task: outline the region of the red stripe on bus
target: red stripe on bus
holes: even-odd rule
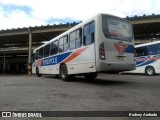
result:
[[[66,63],[72,60],[78,56],[84,51],[88,48],[86,47],[84,48],[83,48],[76,50],[73,54],[63,61],[63,63]]]
[[[39,59],[38,62],[38,66],[41,66],[42,64],[42,59]]]

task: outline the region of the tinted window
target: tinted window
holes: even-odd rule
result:
[[[32,62],[33,62],[38,59],[38,52],[36,50],[36,52],[32,54]]]
[[[58,41],[57,40],[51,43],[51,48],[50,55],[52,55],[57,54],[58,50]]]
[[[74,38],[78,39],[82,37],[82,29],[80,29],[76,30],[75,34],[76,32],[76,37]]]
[[[90,33],[89,30],[89,25],[86,25],[84,28],[84,36],[89,34]]]
[[[136,57],[143,56],[147,55],[147,52],[146,47],[138,47],[140,48],[136,48]]]
[[[63,45],[62,45],[60,46],[59,47],[59,51],[60,53],[64,51],[63,49]]]
[[[68,36],[64,36],[66,37],[63,37],[64,43],[64,52],[68,51]]]
[[[80,39],[76,39],[76,48],[80,48],[82,44],[82,40],[79,38]]]
[[[132,25],[128,22],[122,19],[116,18],[117,17],[105,16],[103,14],[102,19],[102,27],[104,34],[107,38],[115,39],[119,40],[132,41],[133,36],[132,29]]]
[[[48,57],[49,56],[50,48],[50,44],[49,44],[45,46],[44,49],[44,57]]]
[[[156,44],[147,46],[146,45],[147,49],[148,55],[153,55],[160,54],[160,44]]]
[[[76,46],[74,47],[79,48],[82,46],[82,29],[78,29],[77,31],[76,29],[76,37],[75,42],[76,40]]]
[[[41,48],[39,49],[39,53],[38,57],[39,59],[43,58],[43,48]]]
[[[39,51],[38,50],[34,53],[33,54],[33,60],[37,60],[38,59]]]
[[[63,38],[60,38],[59,43],[59,45],[63,45]]]
[[[79,30],[76,30],[69,35],[70,37],[69,36],[70,40],[68,41],[70,41],[69,48],[70,50],[74,50],[73,49],[81,47],[82,43],[82,29],[77,29]]]
[[[157,47],[158,53],[159,55],[160,53],[160,43],[156,45],[159,47]]]
[[[75,48],[75,40],[71,41],[70,40],[70,44],[69,47],[70,45],[70,50],[76,49]]]
[[[69,39],[71,41],[75,40],[75,36],[76,32],[75,31],[71,33],[70,32]]]
[[[64,52],[68,51],[68,36],[67,35],[65,36],[61,38],[60,37],[59,44],[59,52]]]
[[[63,36],[64,44],[66,44],[68,43],[68,37],[66,35],[64,38]]]
[[[94,29],[95,31],[94,26],[94,22],[92,22],[84,26],[84,34],[83,38],[84,42],[84,45],[89,45],[93,43],[94,41]]]
[[[59,43],[59,52],[63,52],[64,51],[63,46],[63,38],[60,38]]]
[[[93,21],[90,25],[90,33],[94,33],[94,29],[95,31],[94,27],[94,23]]]

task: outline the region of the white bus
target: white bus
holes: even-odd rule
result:
[[[53,39],[34,50],[33,54],[32,73],[36,73],[39,78],[43,74],[51,74],[60,75],[61,79],[66,80],[70,77],[73,77],[78,74],[82,74],[87,78],[92,79],[96,77],[98,72],[105,71],[118,71],[116,72],[122,71],[133,70],[135,69],[134,52],[134,43],[132,27],[131,23],[121,18],[114,16],[106,14],[99,14],[79,24]]]
[[[129,72],[136,73],[145,73],[147,75],[152,75],[159,74],[160,72],[160,41],[155,41],[157,42],[146,43],[138,45],[135,46],[136,54],[136,59],[135,57],[136,63],[136,70],[131,71]]]

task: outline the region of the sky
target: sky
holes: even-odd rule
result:
[[[98,13],[105,13],[115,15],[123,18],[128,17],[126,16],[132,17],[136,15],[138,16],[155,14],[160,14],[160,0],[0,0],[0,30],[10,29],[15,28],[32,27],[36,26],[47,25],[60,24],[60,23],[64,24],[68,22],[69,23],[84,21],[86,19]]]

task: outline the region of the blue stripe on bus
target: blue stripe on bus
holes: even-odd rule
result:
[[[155,60],[151,60],[151,61],[137,62],[136,63],[136,67],[139,67],[151,64],[155,62]]]
[[[67,58],[72,52],[69,52],[65,53],[58,55],[46,58],[42,59],[42,66],[54,65],[61,62]]]
[[[128,46],[125,50],[124,52],[130,53],[134,53],[134,46],[132,45],[128,45]]]

